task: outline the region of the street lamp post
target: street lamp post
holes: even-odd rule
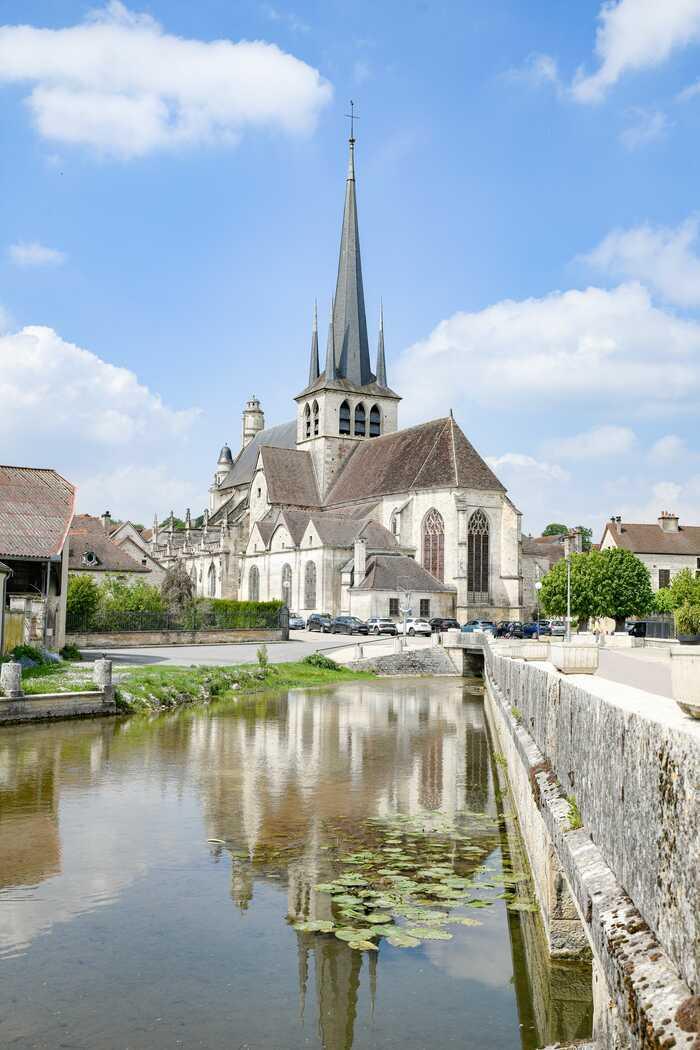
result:
[[[571,535],[569,534],[564,538],[564,543],[567,572],[567,605],[566,628],[566,641],[571,642],[571,562],[570,558],[571,552]]]
[[[536,596],[536,610],[537,632],[537,639],[540,640],[540,593],[542,586],[542,582],[538,579],[535,584]]]

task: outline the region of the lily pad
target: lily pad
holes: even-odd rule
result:
[[[337,938],[344,941],[355,941],[364,940],[376,936],[375,931],[371,929],[363,929],[347,927],[343,927],[334,931]]]
[[[420,945],[420,939],[402,931],[398,931],[394,934],[387,937],[388,943],[397,948],[408,948],[415,947]]]
[[[366,950],[379,951],[378,947],[370,941],[364,940],[352,940],[348,942],[348,946],[352,949],[359,950]]]
[[[411,927],[406,930],[406,935],[420,939],[437,940],[445,940],[452,939],[453,935],[445,930],[427,926],[425,927]]]
[[[383,912],[373,912],[365,916],[366,921],[373,924],[385,924],[391,921],[391,915]]]
[[[310,933],[315,932],[329,933],[334,931],[335,925],[332,921],[326,920],[312,920],[295,923],[293,925],[293,929],[302,932]]]

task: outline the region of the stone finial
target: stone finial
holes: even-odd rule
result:
[[[22,667],[20,663],[16,661],[9,661],[0,665],[0,686],[6,699],[13,699],[22,697],[21,679]]]

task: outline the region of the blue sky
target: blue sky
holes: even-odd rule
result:
[[[278,3],[169,0],[129,6],[21,1],[0,4],[0,203],[4,243],[0,245],[0,397],[0,460],[53,466],[79,485],[80,509],[150,520],[154,511],[202,509],[220,445],[239,442],[241,404],[254,392],[261,398],[269,423],[291,419],[292,397],[304,385],[314,296],[323,333],[335,278],[346,162],[348,98],[356,98],[359,213],[370,337],[375,342],[379,298],[384,300],[389,380],[405,396],[400,419],[406,424],[454,411],[469,439],[490,459],[534,533],[550,520],[589,524],[598,533],[609,513],[649,520],[664,508],[700,522],[700,462],[697,437],[700,349],[697,171],[700,136],[700,0],[559,3],[505,0],[440,3]]]

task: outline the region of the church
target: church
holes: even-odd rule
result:
[[[521,516],[500,481],[464,435],[452,414],[404,429],[399,428],[400,395],[390,387],[381,314],[376,355],[370,355],[363,287],[356,192],[355,140],[351,133],[337,279],[323,358],[319,350],[318,319],[314,310],[307,383],[295,397],[296,419],[267,429],[260,401],[253,396],[244,407],[241,448],[234,455],[227,444],[221,449],[201,528],[193,528],[188,510],[183,532],[156,522],[149,542],[151,554],[166,566],[181,562],[193,578],[197,595],[255,600],[282,599],[295,612],[395,617],[409,605],[414,616],[455,616],[462,622],[473,618],[520,619],[523,605],[520,530]]]

